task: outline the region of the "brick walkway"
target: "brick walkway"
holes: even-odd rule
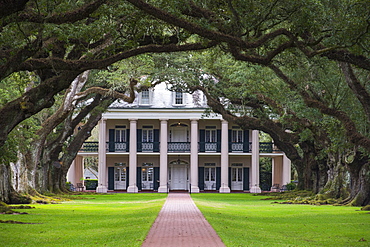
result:
[[[189,194],[183,193],[170,193],[168,196],[166,201],[158,216],[150,230],[147,237],[142,246],[143,247],[212,247],[225,246],[214,230],[206,220],[191,198]]]

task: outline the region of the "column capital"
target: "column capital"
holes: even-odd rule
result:
[[[226,124],[228,124],[228,121],[223,119],[220,119],[221,123]]]
[[[129,118],[128,120],[131,122],[139,120],[136,118]]]
[[[159,118],[160,121],[163,122],[161,121],[166,121],[166,122],[170,119],[164,118]]]
[[[199,121],[199,118],[191,118],[190,121],[192,122],[197,121],[195,122]]]

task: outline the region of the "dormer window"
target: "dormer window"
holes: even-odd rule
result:
[[[140,98],[140,104],[143,105],[149,105],[150,103],[150,93],[149,89],[144,89],[141,91]]]
[[[182,105],[183,103],[183,95],[182,91],[176,91],[175,94],[175,100],[174,98],[175,102],[175,105]]]

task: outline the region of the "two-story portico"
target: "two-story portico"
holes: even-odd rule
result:
[[[260,143],[258,130],[242,130],[238,126],[229,123],[216,114],[204,115],[206,104],[201,96],[197,95],[196,100],[192,95],[169,91],[157,86],[154,91],[140,93],[136,101],[131,104],[115,104],[104,115],[99,124],[99,142],[85,142],[70,171],[69,180],[73,183],[80,179],[83,161],[82,156],[97,155],[99,160],[98,183],[97,192],[104,192],[118,190],[122,190],[133,193],[144,190],[163,192],[170,190],[189,190],[193,193],[210,190],[216,190],[222,193],[228,193],[232,190],[239,191],[261,192],[259,185],[259,160],[261,156],[271,157],[273,161],[273,184],[283,185],[290,182],[290,162],[282,152],[275,150],[273,143]]]

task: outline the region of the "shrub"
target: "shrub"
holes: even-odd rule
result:
[[[296,184],[293,182],[290,183],[286,185],[287,190],[289,190],[290,191],[295,189],[296,188]]]
[[[97,188],[98,184],[98,180],[96,179],[85,179],[84,182],[86,189],[87,190],[95,190]]]

